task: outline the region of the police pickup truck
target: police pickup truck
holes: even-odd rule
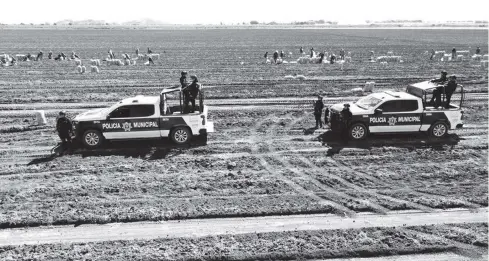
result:
[[[374,93],[364,97],[353,103],[349,103],[352,116],[351,120],[346,125],[350,140],[360,140],[366,138],[369,133],[395,133],[418,132],[427,132],[432,136],[440,138],[444,136],[451,130],[463,127],[463,112],[461,109],[464,98],[463,86],[458,85],[459,92],[452,95],[460,97],[460,105],[450,103],[447,110],[444,105],[440,110],[427,102],[426,103],[427,95],[437,88],[443,87],[427,81],[409,85],[405,92],[395,92],[389,91]],[[335,104],[330,107],[329,122],[328,124],[333,131],[345,131],[343,121],[341,114],[344,104]],[[446,97],[443,93],[443,103]]]
[[[207,139],[207,134],[214,131],[214,123],[207,120],[207,108],[203,103],[202,95],[199,95],[199,105],[196,106],[195,112],[185,113],[182,104],[182,94],[180,88],[170,88],[163,90],[159,96],[139,96],[125,99],[107,108],[98,109],[85,112],[78,115],[73,119],[73,124],[75,135],[75,141],[81,142],[83,146],[89,149],[100,147],[105,140],[155,139],[169,137],[175,144],[184,144],[190,141],[193,136],[198,136],[206,141]],[[167,94],[180,92],[180,103],[173,107],[167,100]]]

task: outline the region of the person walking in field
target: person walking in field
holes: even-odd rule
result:
[[[455,60],[456,58],[456,50],[455,46],[452,50],[452,60]]]
[[[342,48],[339,53],[341,61],[342,60],[344,60],[345,56],[345,50]]]
[[[56,129],[61,140],[63,149],[71,149],[71,133],[73,130],[72,124],[71,120],[66,117],[66,113],[62,110],[59,114],[56,125]]]
[[[311,48],[310,51],[310,58],[313,58],[314,56],[314,48]]]
[[[322,100],[323,98],[322,96],[318,95],[318,99],[314,102],[314,114],[316,122],[316,124],[315,128],[318,129],[318,125],[321,129],[323,127],[321,118],[323,107],[324,109],[324,105]]]
[[[434,49],[432,49],[431,52],[430,60],[434,60],[433,59],[436,53]]]

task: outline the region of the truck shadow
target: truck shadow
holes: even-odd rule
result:
[[[317,137],[323,146],[327,146],[332,147],[327,151],[328,157],[338,153],[345,148],[355,148],[368,149],[384,147],[390,147],[405,148],[409,150],[420,149],[426,149],[428,148],[441,151],[450,150],[462,140],[457,134],[450,134],[443,138],[433,138],[424,133],[389,134],[371,134],[367,139],[359,141],[345,140],[338,134],[330,130]]]
[[[93,150],[89,150],[82,148],[75,149],[72,154],[75,155],[80,155],[83,157],[92,157],[96,156],[100,157],[109,156],[123,156],[127,158],[142,158],[148,160],[164,159],[170,156],[175,156],[183,153],[188,149],[205,146],[205,143],[197,140],[192,140],[190,143],[182,145],[177,145],[167,139],[160,140],[138,140],[126,141],[108,142],[101,147]]]
[[[189,144],[181,145],[176,145],[166,138],[161,140],[143,140],[127,141],[107,142],[101,147],[96,149],[90,150],[75,146],[71,152],[64,150],[59,146],[54,149],[53,150],[51,155],[46,157],[36,158],[29,162],[27,165],[34,165],[42,163],[46,163],[67,154],[74,155],[79,155],[82,157],[95,157],[122,156],[128,158],[141,158],[147,160],[156,160],[178,155],[183,153],[188,149],[205,146],[205,142],[197,140],[192,140]]]

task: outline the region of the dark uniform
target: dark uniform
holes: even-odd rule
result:
[[[443,87],[438,87],[433,91],[433,95],[429,103],[429,104],[433,104],[434,102],[434,106],[437,107],[441,106],[441,95],[443,92]],[[441,77],[438,79],[431,80],[430,82],[436,83],[440,83],[442,84],[447,81],[447,73],[446,71],[442,71],[441,73]],[[436,98],[436,102],[435,100]]]
[[[186,89],[187,85],[188,85],[187,80],[187,73],[186,71],[182,71],[181,73],[180,82],[183,96],[183,100],[185,101],[187,100],[188,92]]]
[[[321,117],[322,111],[324,107],[323,101],[321,96],[319,96],[317,101],[315,101],[314,106],[314,114],[316,122],[316,124],[315,128],[318,128],[318,125],[321,129],[322,128],[322,124]]]
[[[319,63],[322,63],[325,55],[322,51],[319,55],[320,59],[319,58]]]
[[[299,49],[301,56],[304,52],[303,49],[304,48],[300,47],[300,51]]]
[[[264,55],[264,58],[267,59],[268,57],[268,53],[267,51]]]
[[[452,50],[452,60],[456,59],[456,51],[455,46]]]
[[[139,57],[139,49],[138,47],[135,51],[137,57],[138,55]]]
[[[280,51],[280,57],[282,60],[285,56],[284,52],[282,51],[284,50]]]
[[[51,50],[48,54],[48,59],[52,59],[52,56],[53,54]]]
[[[456,78],[456,76],[451,76],[448,82],[445,86],[446,102],[445,108],[449,109],[449,106],[451,98],[457,87]]]
[[[433,48],[431,51],[430,61],[431,60],[433,60],[433,56],[434,57],[436,53],[435,52]]]
[[[40,51],[37,56],[36,59],[36,61],[41,60],[42,60],[43,56],[43,52],[41,51]]]
[[[276,63],[277,60],[279,55],[278,51],[275,51],[273,55],[274,62]]]
[[[57,121],[56,128],[59,136],[62,142],[63,147],[66,148],[70,148],[71,144],[71,140],[72,124],[71,120],[67,118],[66,117],[64,112],[60,112],[59,116],[60,116]]]
[[[480,47],[477,47],[475,54],[476,52],[476,54],[480,54],[481,50]]]
[[[196,76],[192,75],[191,78],[193,80],[191,84],[187,86],[185,90],[187,91],[187,98],[185,101],[185,109],[184,111],[188,113],[189,111],[189,103],[192,103],[192,108],[190,111],[191,113],[195,112],[195,99],[197,98],[199,91],[200,85],[198,84],[198,80]]]
[[[336,57],[333,53],[330,58],[330,64],[334,64],[334,63],[336,59]]]
[[[314,54],[314,50],[312,47],[310,50],[310,58],[313,58]]]
[[[328,124],[329,120],[328,116],[329,118],[329,109],[327,106],[325,110],[325,115],[324,120],[325,124]]]
[[[343,60],[344,60],[345,56],[345,52],[344,49],[341,49],[339,55],[340,55],[340,59]]]
[[[343,138],[348,139],[349,132],[348,131],[349,126],[352,118],[352,114],[349,108],[351,106],[348,104],[344,104],[344,107],[342,111],[341,112],[341,133]]]

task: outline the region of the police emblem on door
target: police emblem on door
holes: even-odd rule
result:
[[[124,122],[122,127],[124,130],[125,131],[131,131],[131,123],[129,122]]]
[[[390,117],[388,121],[388,122],[390,126],[394,126],[396,123],[397,122],[397,118],[395,117]]]

